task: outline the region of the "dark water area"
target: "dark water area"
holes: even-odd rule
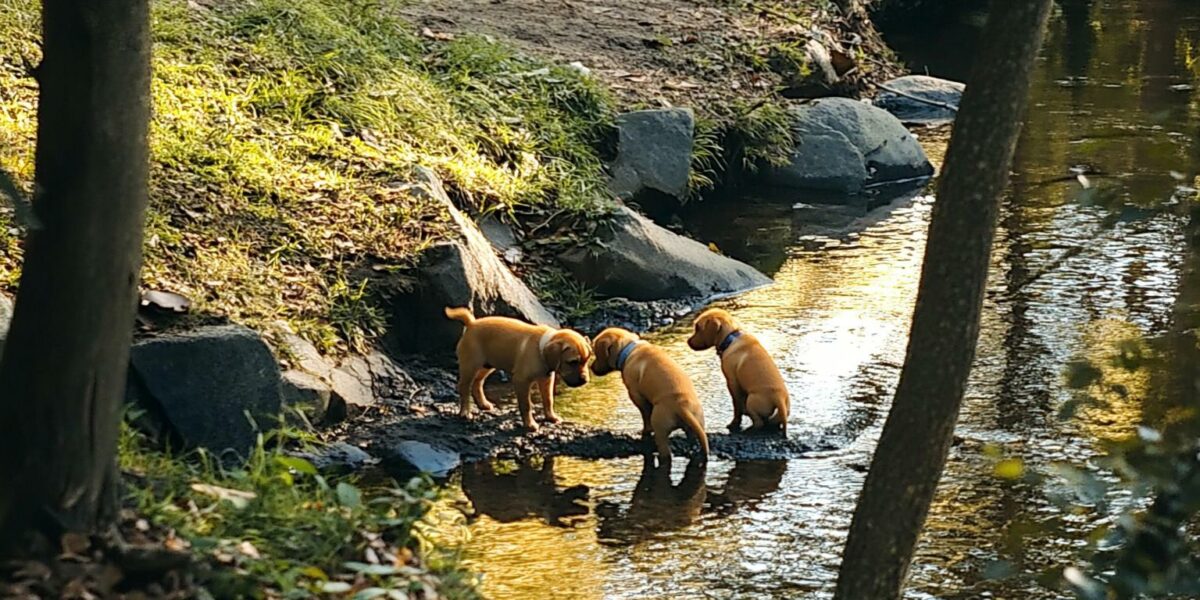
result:
[[[978,356],[947,467],[911,572],[908,598],[1068,598],[1038,580],[1080,562],[1087,532],[1110,518],[1061,508],[1061,484],[1014,482],[995,476],[995,456],[1019,457],[1028,469],[1051,469],[1056,463],[1087,464],[1108,441],[1130,434],[1140,423],[1158,424],[1176,409],[1156,402],[1155,377],[1137,370],[1107,373],[1128,392],[1108,405],[1063,420],[1058,413],[1076,394],[1064,384],[1066,364],[1084,357],[1103,365],[1118,349],[1170,331],[1179,305],[1195,301],[1196,282],[1185,280],[1187,222],[1174,210],[1191,200],[1200,163],[1200,98],[1194,90],[1200,53],[1200,4],[1181,0],[1065,0],[1055,13],[1034,80],[1033,95],[995,245]],[[484,575],[484,593],[496,598],[825,598],[831,595],[847,526],[902,364],[933,198],[929,190],[878,205],[880,198],[831,208],[815,197],[785,197],[753,191],[733,201],[701,203],[684,221],[696,236],[769,272],[777,284],[723,302],[775,355],[793,396],[789,435],[816,437],[840,430],[850,440],[844,448],[791,461],[713,461],[705,468],[676,461],[671,479],[645,467],[641,458],[605,461],[562,458],[466,466],[437,508],[431,536],[463,544],[468,565]],[[686,323],[651,334],[691,375],[703,401],[709,429],[726,424],[732,411],[715,355],[688,350]],[[640,421],[615,375],[560,395],[558,411],[565,419],[635,431]],[[915,37],[914,46],[892,41],[915,68],[944,76],[962,76],[970,46],[960,29],[946,27]],[[935,163],[941,163],[947,132],[917,131]]]

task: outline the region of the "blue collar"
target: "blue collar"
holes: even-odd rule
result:
[[[616,368],[618,371],[622,371],[626,362],[634,349],[644,342],[641,340],[635,340],[624,347],[618,354],[616,362]]]
[[[736,339],[742,335],[741,331],[735,330],[726,336],[722,342],[717,346],[716,351],[719,356],[723,354]]]

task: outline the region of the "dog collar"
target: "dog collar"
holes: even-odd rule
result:
[[[742,335],[740,331],[736,330],[726,336],[722,342],[717,346],[716,351],[719,356],[723,354],[736,339]]]
[[[539,340],[539,351],[544,352],[546,347],[550,342],[553,337],[558,331],[552,328],[543,333]]]
[[[616,368],[618,371],[622,371],[625,364],[634,349],[644,342],[641,340],[636,340],[626,345],[618,354],[616,362]]]

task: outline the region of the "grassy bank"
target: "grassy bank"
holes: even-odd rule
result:
[[[401,185],[415,165],[431,167],[445,180],[456,200],[476,211],[518,212],[526,221],[550,216],[591,217],[608,209],[602,162],[616,110],[649,106],[662,94],[685,102],[694,94],[699,118],[692,187],[697,196],[729,171],[786,158],[791,144],[786,117],[771,91],[795,71],[806,71],[798,32],[817,25],[836,30],[827,1],[735,3],[710,10],[725,11],[734,28],[697,18],[693,28],[712,27],[698,37],[681,30],[634,53],[645,64],[664,64],[680,72],[639,82],[646,92],[640,98],[609,76],[591,75],[560,58],[546,62],[482,34],[438,32],[413,24],[405,10],[434,10],[437,6],[363,0],[256,0],[252,2],[160,0],[153,3],[154,55],[151,198],[146,236],[144,286],[175,291],[191,297],[198,312],[224,315],[266,332],[287,326],[329,352],[360,348],[385,325],[370,282],[380,274],[409,267],[422,249],[445,233],[444,210],[406,193]],[[39,61],[37,0],[0,0],[0,166],[32,188],[37,88],[29,69]],[[21,233],[10,211],[0,208],[0,289],[12,293],[19,277]],[[567,305],[588,293],[567,285],[536,285],[542,294],[564,294]],[[702,84],[664,85],[691,78]]]
[[[382,4],[358,0],[271,0],[199,3],[165,0],[153,3],[154,58],[151,197],[144,278],[147,286],[174,290],[193,298],[199,307],[267,330],[283,321],[328,349],[376,333],[380,319],[358,296],[365,268],[405,267],[441,230],[445,214],[396,188],[416,164],[434,168],[463,201],[482,211],[541,205],[591,212],[603,204],[599,146],[614,111],[606,93],[595,81],[574,70],[521,57],[497,43],[470,35],[442,41],[424,38]],[[32,0],[0,0],[0,165],[28,183],[33,175],[36,87],[25,66],[38,63],[38,3]],[[19,273],[19,235],[8,213],[0,218],[0,283],[12,291]]]
[[[204,452],[173,457],[128,426],[124,429],[118,457],[126,480],[126,505],[157,528],[166,528],[178,537],[168,538],[167,545],[193,552],[200,564],[197,581],[216,598],[280,598],[330,594],[358,598],[399,597],[477,598],[473,577],[459,569],[457,557],[424,541],[418,525],[438,493],[429,480],[415,479],[406,486],[364,485],[353,479],[332,480],[320,475],[311,463],[280,451],[281,443],[304,444],[304,435],[284,429],[261,440],[244,465],[225,467]]]

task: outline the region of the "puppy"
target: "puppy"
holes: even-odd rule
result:
[[[758,430],[768,426],[776,426],[785,434],[790,405],[788,392],[782,377],[772,358],[753,335],[741,331],[732,316],[723,309],[714,308],[704,311],[694,322],[694,332],[687,343],[693,350],[700,351],[716,347],[727,386],[732,398],[734,414],[728,429],[735,431],[740,430],[743,414],[748,415],[752,422],[752,429]]]
[[[523,424],[531,432],[539,428],[532,415],[531,389],[536,383],[541,397],[546,420],[552,423],[562,422],[553,409],[553,395],[556,373],[569,387],[580,387],[588,382],[586,367],[592,353],[587,339],[576,331],[533,325],[507,317],[487,317],[476,319],[470,309],[446,307],[445,315],[464,324],[465,328],[456,350],[459,366],[458,390],[460,398],[459,416],[469,417],[472,411],[471,400],[482,410],[489,411],[494,407],[485,397],[483,385],[487,377],[498,368],[510,374],[514,385]]]
[[[670,466],[671,454],[668,437],[673,430],[682,428],[699,442],[703,459],[707,458],[709,450],[702,409],[691,381],[678,365],[660,349],[640,340],[636,334],[620,328],[608,328],[600,333],[592,343],[596,358],[591,367],[594,375],[601,376],[613,371],[620,371],[631,400],[641,413],[643,424],[643,436],[653,434],[659,455],[660,466]]]

